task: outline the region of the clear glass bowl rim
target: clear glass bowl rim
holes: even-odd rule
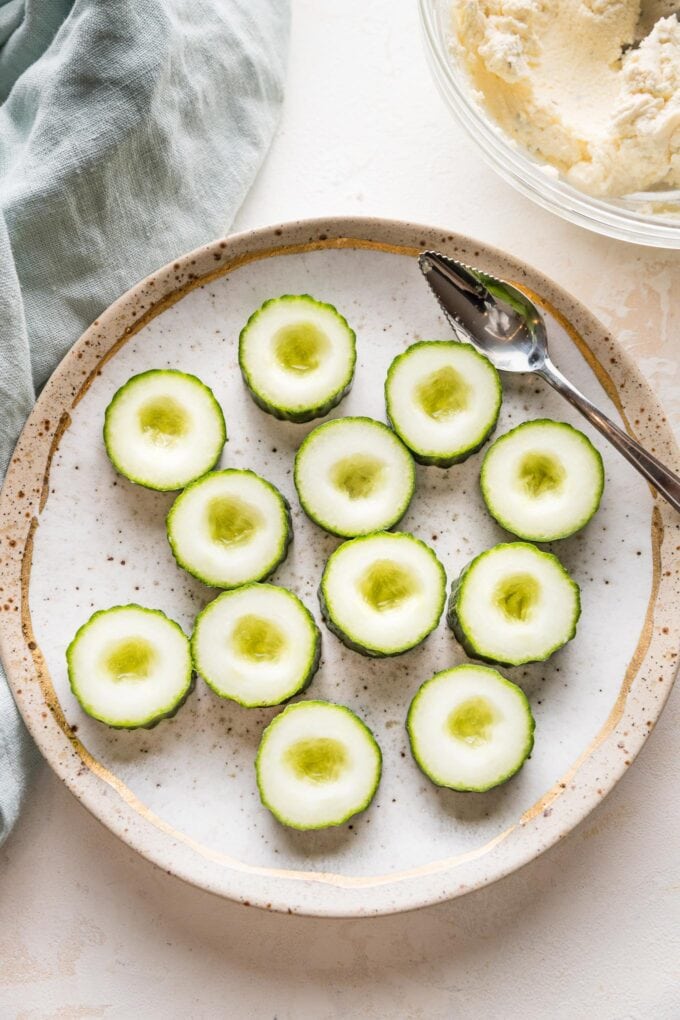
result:
[[[450,0],[418,0],[420,17],[429,64],[440,93],[463,127],[480,148],[486,160],[500,176],[540,206],[567,220],[603,235],[639,244],[669,249],[680,249],[680,221],[632,211],[618,204],[593,197],[579,191],[558,178],[550,176],[540,164],[510,142],[502,132],[485,117],[481,109],[455,74],[453,60],[446,43],[446,33],[443,22],[443,7],[450,8]]]

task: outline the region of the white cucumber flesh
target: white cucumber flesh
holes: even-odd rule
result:
[[[66,652],[69,681],[73,693],[85,712],[92,717],[115,728],[151,727],[161,720],[175,714],[194,686],[189,641],[179,626],[162,612],[131,604],[98,611],[78,630]]]
[[[356,358],[355,334],[343,316],[332,305],[304,295],[286,295],[266,301],[249,319],[241,332],[239,340],[239,363],[244,380],[254,400],[262,409],[279,418],[296,422],[305,422],[323,416],[345,396],[351,386]]]
[[[385,396],[388,419],[396,432],[412,452],[416,460],[422,464],[446,467],[464,460],[481,447],[495,428],[502,400],[502,389],[498,373],[488,360],[468,344],[455,341],[419,341],[395,358],[389,367],[385,384]]]
[[[134,483],[156,490],[167,491],[181,489],[214,467],[219,459],[227,437],[224,416],[211,390],[195,376],[175,370],[150,370],[133,377],[116,392],[106,410],[104,428],[104,441],[108,455],[116,470]]]
[[[296,455],[294,478],[300,502],[307,515],[323,529],[341,537],[351,537],[388,529],[397,523],[406,512],[415,488],[415,467],[410,453],[394,432],[382,423],[366,417],[335,418],[316,427],[302,443]]]
[[[580,589],[556,557],[525,542],[500,544],[476,557],[463,571],[452,588],[448,612],[449,625],[464,648],[471,657],[502,665],[519,665],[529,662],[545,660],[574,637],[580,613]]]
[[[326,625],[349,647],[367,656],[388,656],[400,654],[418,645],[436,627],[442,613],[446,596],[446,580],[444,569],[431,548],[411,534],[397,532],[381,532],[344,542],[328,559],[318,593]]]
[[[182,492],[173,503],[167,518],[167,534],[175,558],[180,566],[208,585],[220,588],[232,588],[268,577],[285,558],[292,535],[289,508],[284,496],[270,483],[250,470],[227,469],[205,475]]]
[[[582,432],[566,423],[545,419],[523,423],[495,440],[486,453],[480,475],[481,490],[488,510],[501,526],[518,537],[532,541],[546,542],[570,536],[586,525],[598,509],[604,488],[604,471],[601,455]]]
[[[465,664],[438,673],[422,685],[412,701],[407,718],[407,730],[414,759],[424,773],[437,785],[460,791],[483,792],[504,783],[520,769],[532,751],[535,724],[529,703],[523,691],[491,667]]]
[[[302,830],[319,829],[340,825],[367,808],[374,796],[380,780],[382,760],[380,750],[374,736],[362,720],[346,707],[323,701],[302,701],[291,705],[273,719],[263,733],[256,759],[256,777],[262,803],[283,825]]]
[[[270,706],[280,704],[307,687],[318,667],[321,647],[321,635],[312,615],[296,595],[286,589],[269,584],[252,583],[223,593],[207,605],[197,618],[191,641],[192,656],[196,670],[219,696],[237,702],[245,707]]]

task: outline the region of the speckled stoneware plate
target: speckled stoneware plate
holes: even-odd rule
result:
[[[69,639],[94,609],[131,601],[163,609],[189,632],[197,611],[215,594],[177,568],[165,539],[164,516],[174,497],[137,488],[114,474],[100,439],[104,409],[116,388],[135,372],[167,365],[197,373],[213,388],[226,413],[229,432],[223,463],[256,469],[279,486],[292,503],[296,542],[274,580],[297,591],[318,616],[316,590],[323,562],[338,542],[307,521],[296,499],[291,473],[294,451],[311,427],[278,422],[257,408],[244,390],[235,358],[240,326],[265,298],[304,291],[337,305],[358,333],[358,360],[355,387],[333,415],[364,414],[384,418],[382,383],[389,361],[416,339],[451,336],[413,258],[423,247],[442,249],[532,290],[546,310],[554,359],[579,387],[668,462],[678,464],[677,449],[664,415],[636,367],[585,308],[540,274],[503,253],[439,230],[384,220],[336,219],[292,224],[230,237],[182,257],[124,295],[81,338],[47,384],[17,446],[2,494],[0,526],[2,653],[15,697],[40,750],[70,789],[112,832],[165,870],[215,893],[268,909],[323,915],[368,915],[408,909],[462,894],[522,866],[571,830],[615,784],[652,729],[672,685],[680,642],[678,518],[605,443],[595,439],[605,458],[607,482],[601,510],[585,531],[555,548],[582,587],[584,611],[576,639],[547,663],[507,671],[531,699],[537,722],[534,755],[512,782],[486,795],[452,793],[432,787],[411,760],[404,725],[407,706],[420,682],[465,657],[443,621],[422,647],[396,659],[369,660],[347,650],[323,628],[323,663],[309,694],[351,705],[374,730],[384,753],[383,779],[371,808],[348,825],[316,834],[282,829],[259,803],[252,762],[260,734],[276,710],[248,710],[219,699],[201,682],[177,716],[149,731],[114,732],[84,716],[68,687],[64,656]],[[451,580],[472,556],[506,537],[484,510],[478,487],[479,454],[453,469],[418,468],[417,493],[402,525],[434,545]],[[506,376],[500,432],[526,418],[548,416],[587,426],[541,381]]]

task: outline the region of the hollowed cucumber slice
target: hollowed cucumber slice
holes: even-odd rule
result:
[[[580,612],[580,590],[557,558],[528,543],[518,542],[498,545],[478,556],[467,565],[452,588],[448,612],[448,623],[469,656],[502,665],[514,665],[545,660],[574,637]]]
[[[501,405],[502,393],[499,375],[490,362],[469,344],[452,341],[419,341],[395,358],[389,367],[385,384],[385,394],[388,420],[419,463],[444,467],[463,461],[482,446],[495,427]]]
[[[324,701],[303,701],[291,705],[273,719],[263,733],[256,759],[257,782],[262,802],[282,824],[301,830],[318,829],[340,825],[367,807],[375,794],[381,775],[381,752],[373,735],[366,725],[348,708]]]
[[[402,518],[407,509],[415,488],[415,469],[412,457],[402,442],[386,425],[365,416],[334,419],[316,427],[302,443],[296,455],[294,479],[301,505],[309,517],[328,532],[343,537],[352,537],[390,528]]]
[[[272,484],[249,470],[228,469],[209,473],[191,485],[177,497],[167,516],[167,534],[174,555],[179,565],[206,584],[221,588],[232,588],[268,577],[285,558],[292,536],[289,506],[286,500]]]
[[[134,376],[115,393],[105,412],[104,441],[108,455],[116,470],[136,484],[160,491],[181,489],[211,469],[219,460],[227,435],[222,411],[211,390],[195,376],[175,370],[152,370]]]
[[[285,295],[267,301],[251,316],[241,332],[239,342],[239,363],[245,383],[258,406],[278,418],[300,423],[325,415],[345,396],[351,386],[356,358],[355,334],[344,318],[332,305],[318,301],[308,295]]]
[[[179,626],[162,612],[131,604],[98,611],[77,631],[66,652],[69,680],[72,691],[85,712],[92,717],[112,727],[129,729],[154,726],[162,719],[174,715],[186,699],[194,686],[189,641]]]
[[[330,557],[326,565],[319,590],[319,598],[326,625],[345,645],[365,655],[376,657],[398,655],[418,645],[437,626],[446,598],[446,579],[444,569],[431,548],[411,534],[380,532],[345,542]]]
[[[321,649],[321,635],[312,615],[295,594],[286,589],[269,584],[252,583],[222,594],[206,606],[197,618],[191,640],[192,656],[196,670],[219,696],[235,701],[246,707],[266,706],[279,704],[306,688],[311,681],[318,667]]]
[[[522,766],[533,748],[535,723],[529,703],[523,691],[491,667],[465,664],[438,673],[422,685],[410,705],[407,720],[407,729],[413,756],[421,770],[437,785],[461,791],[483,792],[508,781]]]
[[[601,455],[585,435],[569,424],[546,419],[525,422],[494,441],[484,457],[480,478],[482,494],[489,511],[502,527],[524,539],[545,542],[570,536],[587,524],[599,507],[604,485],[604,470]]]

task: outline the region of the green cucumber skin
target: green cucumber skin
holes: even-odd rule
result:
[[[93,713],[83,702],[74,683],[72,661],[72,655],[80,635],[98,617],[109,613],[114,610],[131,608],[162,616],[186,636],[177,623],[160,610],[153,610],[135,603],[114,606],[104,610],[98,610],[79,628],[66,649],[67,670],[70,689],[84,712],[91,718],[106,725],[111,729],[133,730],[138,729],[152,729],[165,719],[174,717],[187,700],[194,689],[196,684],[196,677],[193,670],[193,665],[190,665],[188,685],[178,700],[164,712],[152,717],[148,721],[136,723],[112,723],[104,718]]]
[[[413,699],[409,708],[405,726],[409,741],[412,756],[419,769],[432,783],[440,788],[453,790],[459,792],[484,793],[499,786],[503,785],[519,772],[531,755],[534,746],[535,728],[535,721],[528,698],[520,687],[503,677],[503,681],[519,691],[522,697],[530,723],[528,740],[518,764],[503,776],[487,785],[473,786],[452,785],[439,781],[425,766],[418,753],[414,736],[411,726],[411,718],[418,700],[427,684],[438,677],[441,673],[437,673],[429,680],[422,684]],[[451,672],[447,670],[439,672]]]
[[[554,653],[567,644],[575,637],[581,612],[581,594],[579,585],[569,576],[557,557],[550,553],[542,553],[553,558],[559,565],[561,570],[568,578],[576,594],[576,611],[570,632],[567,638],[556,645],[540,658],[509,661],[486,655],[466,634],[461,624],[458,614],[458,603],[464,587],[466,575],[477,560],[500,548],[516,545],[527,545],[532,543],[520,542],[516,543],[505,543],[495,546],[471,560],[463,569],[457,579],[453,580],[447,611],[447,624],[452,631],[458,642],[469,657],[493,665],[512,667],[522,665],[532,662],[546,662]]]
[[[365,537],[372,532],[359,533],[361,534],[343,532],[335,529],[312,514],[303,495],[299,484],[298,465],[299,459],[306,444],[317,431],[344,419],[335,419],[321,425],[307,435],[296,452],[294,467],[294,483],[300,504],[307,517],[320,528],[333,536],[344,539],[350,539],[356,537]],[[396,433],[381,422],[366,416],[348,416],[352,422],[360,421],[372,425],[378,425],[392,432],[397,440],[401,443],[411,460],[411,479],[410,492],[407,500],[394,519],[384,525],[380,530],[387,531],[395,527],[404,517],[408,511],[416,489],[416,474],[411,451]]]
[[[197,616],[190,641],[191,656],[195,672],[201,677],[209,688],[219,697],[223,700],[233,702],[245,708],[256,708],[273,707],[285,704],[293,698],[307,690],[319,668],[322,651],[322,633],[309,609],[298,599],[299,603],[307,615],[315,633],[314,653],[307,672],[301,680],[299,686],[286,695],[279,702],[272,702],[246,703],[237,698],[229,696],[218,690],[208,678],[201,671],[195,649],[195,637],[198,625],[203,615],[212,604],[211,601]],[[231,590],[241,590],[258,585],[261,582],[250,582]]]
[[[220,461],[228,436],[224,414],[211,388],[195,375],[173,369],[152,369],[133,376],[116,391],[107,406],[105,413],[102,431],[103,440],[107,455],[116,472],[133,484],[155,491],[180,491],[197,480],[199,476],[180,485],[166,486],[153,485],[140,479],[134,478],[124,472],[118,463],[111,450],[109,435],[109,422],[110,414],[116,400],[130,384],[144,377],[161,373],[168,373],[188,379],[194,384],[198,384],[209,396],[217,412],[221,424],[222,440],[216,458],[207,470],[213,470]]]
[[[315,652],[307,672],[301,681],[299,686],[288,693],[278,701],[245,702],[235,697],[227,695],[218,690],[201,672],[194,659],[194,667],[209,688],[219,697],[223,700],[235,703],[246,709],[274,707],[287,704],[292,698],[305,692],[311,684],[319,668],[322,651],[322,636],[318,626],[316,628]]]
[[[294,537],[291,509],[290,504],[285,495],[270,482],[248,469],[225,469],[225,471],[236,471],[253,474],[275,491],[282,501],[286,525],[286,529],[279,557],[263,575],[235,585],[226,586],[205,577],[195,572],[183,563],[175,547],[171,534],[170,527],[173,511],[175,504],[170,508],[166,520],[166,534],[174,558],[179,567],[209,587],[231,590],[256,581],[263,581],[269,578],[285,560]],[[197,485],[207,477],[208,473],[189,485],[184,491],[188,491],[193,485]]]
[[[344,399],[352,387],[353,379],[343,388],[337,392],[323,404],[311,409],[298,412],[284,409],[269,403],[251,387],[243,369],[242,370],[245,384],[253,400],[259,408],[279,420],[286,421],[296,424],[303,424],[325,416]]]
[[[323,642],[321,631],[314,621],[316,635],[314,655],[307,674],[301,686],[292,694],[283,701],[288,702],[294,695],[302,693],[307,690],[311,683],[319,668],[321,658]]]
[[[484,447],[495,431],[500,413],[500,405],[495,419],[491,425],[489,431],[484,435],[479,443],[452,457],[445,457],[420,453],[408,445],[406,440],[391,419],[388,407],[386,413],[389,424],[410,452],[415,461],[422,466],[429,466],[446,469],[464,462]]]
[[[387,420],[395,433],[409,450],[417,463],[424,466],[432,466],[445,469],[463,462],[476,453],[485,445],[496,429],[501,408],[503,394],[501,381],[498,372],[489,360],[474,349],[471,345],[458,341],[435,341],[421,340],[413,344],[405,351],[395,357],[388,368],[384,386],[386,413]],[[488,363],[494,373],[497,391],[497,404],[495,414],[486,433],[476,443],[452,456],[432,454],[416,450],[412,447],[396,425],[390,413],[390,403],[388,393],[389,381],[398,363],[409,356],[416,348],[432,346],[434,344],[446,344],[450,346],[469,348],[478,358]]]
[[[311,521],[328,534],[343,540],[348,540],[357,537],[366,537],[372,532],[358,533],[348,533],[335,530],[330,526],[313,517],[307,510],[301,498],[300,503],[306,515]],[[385,524],[380,530],[389,531],[397,527],[406,515],[410,506],[407,504],[403,511],[394,519],[390,522]],[[414,490],[412,490],[412,494],[409,500],[409,505],[412,498]]]
[[[101,717],[90,712],[80,700],[69,679],[70,686],[73,693],[85,713],[91,718],[115,730],[127,730],[129,731],[139,729],[151,730],[164,720],[173,718],[188,699],[195,688],[196,684],[196,677],[192,674],[190,683],[180,700],[172,707],[165,712],[154,717],[151,721],[136,723],[112,723]]]
[[[442,599],[433,626],[423,634],[421,638],[413,645],[387,652],[362,645],[353,639],[336,624],[332,618],[330,610],[327,603],[323,586],[324,582],[323,574],[318,590],[318,598],[323,619],[327,629],[351,650],[366,657],[373,658],[391,658],[403,654],[420,646],[438,626],[446,601],[446,577],[444,567],[429,546],[425,546],[437,562],[444,583]],[[423,545],[427,544],[409,533],[404,533]],[[372,537],[371,533],[365,536],[358,536],[356,541]],[[377,531],[373,535],[382,533]]]
[[[261,803],[280,824],[298,831],[318,831],[329,828],[334,828],[344,824],[357,815],[364,812],[370,805],[376,795],[382,776],[382,751],[372,731],[363,720],[345,706],[317,699],[313,701],[294,703],[289,705],[270,722],[263,732],[255,759],[256,780]],[[270,805],[262,788],[260,777],[259,762],[268,731],[281,718],[288,712],[296,709],[298,704],[319,705],[326,705],[331,704],[335,708],[348,714],[363,727],[370,741],[377,753],[377,771],[375,784],[364,802],[341,818],[327,824],[306,826],[294,824],[276,812]]]
[[[505,529],[508,533],[528,542],[537,542],[558,541],[572,536],[586,526],[595,515],[599,509],[605,485],[605,475],[603,459],[600,452],[586,435],[568,423],[544,418],[524,422],[498,437],[486,453],[480,471],[480,488],[485,505],[489,513],[501,527]],[[572,529],[558,534],[552,534],[548,537],[521,532],[509,525],[500,512],[493,508],[489,500],[485,483],[487,460],[494,449],[502,444],[506,439],[527,426],[538,425],[557,425],[578,434],[594,455],[599,469],[599,485],[591,512]]]
[[[191,682],[186,692],[179,702],[171,709],[159,716],[153,721],[139,726],[134,726],[124,727],[120,725],[112,728],[121,728],[130,729],[141,728],[149,730],[155,728],[162,720],[173,718],[179,710],[185,703],[195,688],[196,684],[196,676],[192,674]]]
[[[447,608],[446,622],[458,642],[469,657],[495,665],[510,665],[499,661],[488,658],[478,653],[474,645],[468,641],[467,637],[460,625],[457,612],[457,603],[463,588],[465,578],[475,560],[473,559],[463,568],[457,578],[453,580]]]
[[[325,624],[329,631],[336,637],[350,650],[368,658],[390,658],[400,655],[417,647],[424,642],[432,631],[428,631],[415,645],[411,645],[404,649],[387,652],[365,646],[352,639],[349,635],[336,625],[330,614],[322,588],[319,587],[318,595],[322,616]]]
[[[289,549],[293,541],[294,537],[291,509],[288,499],[277,489],[281,498],[283,506],[286,525],[285,532],[279,557],[263,577],[258,579],[263,581],[271,577],[278,568],[285,560],[288,554]],[[235,586],[240,588],[240,585]]]
[[[335,307],[325,302],[321,302],[306,293],[298,295],[285,295],[267,300],[251,314],[239,335],[238,360],[244,383],[253,400],[260,409],[280,420],[301,424],[323,417],[339,404],[350,391],[353,383],[356,364],[356,334],[347,321]],[[273,404],[265,399],[254,387],[244,363],[244,348],[249,328],[261,313],[272,304],[288,300],[297,300],[301,298],[308,300],[319,306],[329,308],[345,326],[352,339],[352,355],[348,382],[321,404],[311,408],[306,408],[298,411]]]
[[[321,611],[324,622],[328,630],[344,644],[350,650],[369,658],[387,658],[401,653],[387,653],[368,648],[354,641],[334,623],[327,605],[322,586],[320,585],[318,591],[318,597]]]

